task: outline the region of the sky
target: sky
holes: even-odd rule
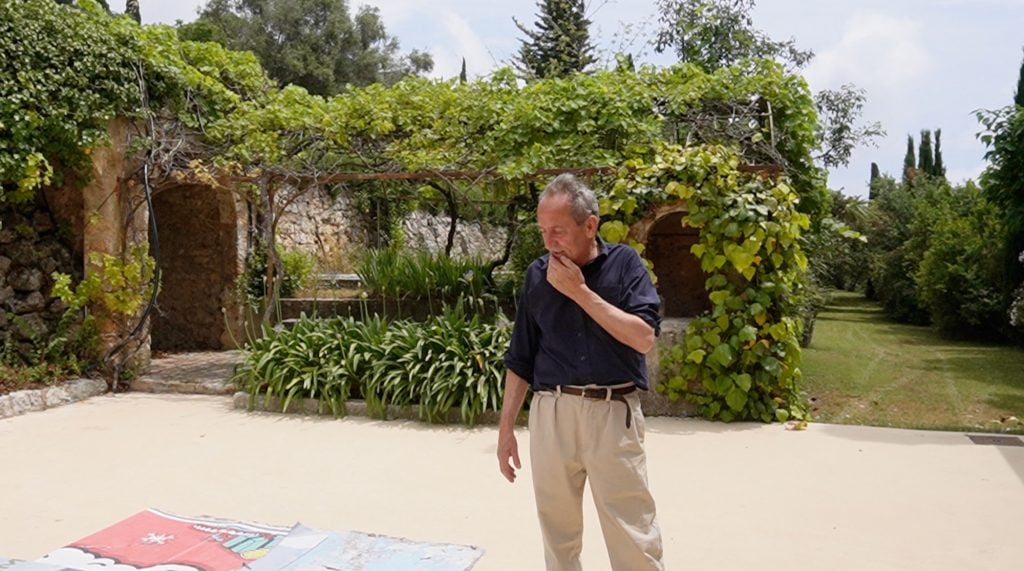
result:
[[[1024,0],[758,0],[753,15],[754,25],[775,40],[794,39],[799,48],[813,50],[817,56],[801,72],[813,92],[853,84],[867,93],[863,122],[880,122],[887,135],[877,140],[877,146],[856,149],[848,167],[830,171],[829,186],[851,196],[866,196],[871,163],[876,161],[882,172],[900,178],[908,134],[919,142],[921,129],[942,129],[942,150],[948,178],[955,183],[977,178],[985,166],[985,146],[975,138],[981,129],[974,111],[1000,108],[1012,102],[1024,49]],[[403,51],[417,49],[431,53],[435,63],[432,75],[443,78],[457,77],[464,56],[470,78],[483,76],[511,61],[523,38],[513,19],[532,27],[538,11],[537,0],[349,0],[350,9],[365,4],[379,8],[387,31],[399,40]],[[588,0],[592,36],[602,61],[611,61],[616,51],[632,52],[639,63],[672,64],[669,54],[655,54],[648,43],[656,23],[656,0]],[[173,23],[177,20],[192,21],[205,0],[140,0],[143,23]],[[120,0],[108,0],[115,11],[123,10]]]

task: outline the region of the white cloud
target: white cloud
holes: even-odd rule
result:
[[[952,184],[960,184],[964,183],[968,180],[972,180],[978,182],[981,174],[988,166],[987,162],[981,161],[970,167],[964,168],[951,168],[947,169],[946,177]]]
[[[872,13],[859,13],[852,18],[838,43],[833,47],[820,51],[804,73],[809,82],[815,89],[834,88],[844,83],[852,82],[874,94],[898,92],[910,87],[930,69],[930,59],[921,37],[921,25],[907,19]]]
[[[433,74],[436,77],[448,78],[457,77],[460,72],[462,59],[465,56],[467,67],[467,74],[471,77],[485,74],[498,64],[491,55],[485,42],[473,29],[468,21],[458,14],[449,10],[444,10],[437,16],[446,35],[438,43],[431,47],[430,51],[434,58],[435,64]]]

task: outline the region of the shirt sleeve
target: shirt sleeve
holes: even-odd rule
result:
[[[510,344],[504,359],[504,366],[526,380],[532,385],[535,359],[538,352],[540,333],[536,323],[533,319],[529,310],[529,292],[533,267],[531,266],[527,273],[519,299]]]
[[[661,318],[660,313],[661,302],[647,269],[640,257],[632,248],[628,248],[629,252],[629,261],[623,271],[623,310],[631,314],[636,315],[653,327],[656,336],[660,335]]]

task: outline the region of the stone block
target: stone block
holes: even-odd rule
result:
[[[23,299],[17,299],[11,300],[9,304],[13,313],[20,315],[35,313],[46,309],[46,300],[39,291],[33,291]]]
[[[21,267],[9,273],[7,280],[10,285],[17,291],[24,292],[32,292],[40,290],[43,284],[44,278],[44,274],[40,269],[32,267]]]
[[[8,395],[15,415],[17,415],[32,411],[40,411],[46,408],[41,391],[35,390],[23,390],[14,392]]]
[[[7,302],[15,297],[15,292],[13,288],[9,286],[4,287],[0,287],[0,305]]]
[[[93,379],[83,378],[70,381],[63,386],[65,390],[74,401],[79,401],[94,396],[106,393],[108,388],[105,381],[98,379]]]
[[[14,415],[13,407],[10,399],[9,395],[0,396],[0,418],[6,418]]]
[[[48,388],[42,391],[43,393],[43,400],[46,408],[50,408],[73,402],[71,395],[62,387],[58,386]]]

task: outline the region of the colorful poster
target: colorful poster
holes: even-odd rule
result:
[[[484,553],[480,548],[452,544],[416,542],[405,539],[350,531],[342,532],[321,531],[298,525],[282,527],[203,517],[182,517],[153,509],[149,509],[33,561],[20,561],[0,558],[0,571],[370,571],[469,571]]]
[[[356,532],[334,532],[315,530],[297,524],[290,534],[286,537],[265,557],[253,563],[249,569],[253,571],[311,571],[334,570],[357,571],[468,571],[482,555],[482,550],[474,547],[449,544],[415,542],[404,539]]]
[[[89,571],[107,569],[115,571],[238,571],[265,554],[291,530],[286,528],[210,518],[188,518],[149,509],[62,548],[56,550],[35,561],[67,569]]]

